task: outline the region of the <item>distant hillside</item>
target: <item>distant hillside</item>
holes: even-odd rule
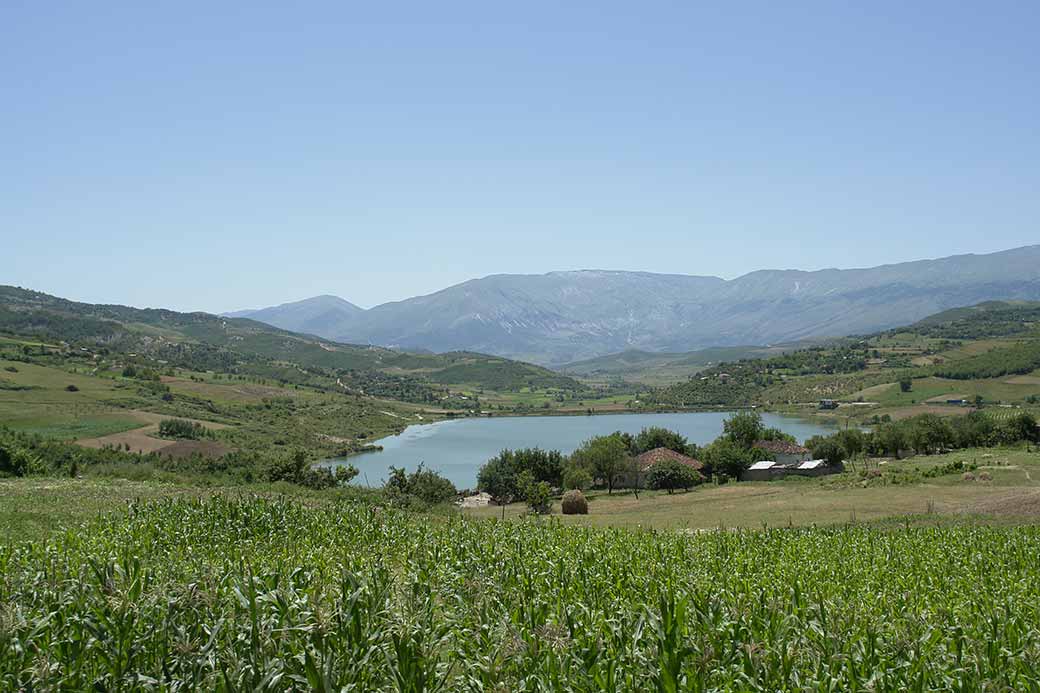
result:
[[[563,373],[586,378],[616,378],[635,383],[662,384],[684,379],[708,367],[723,362],[766,357],[780,354],[806,346],[806,342],[787,345],[716,347],[682,353],[656,353],[632,350],[563,365],[558,370]]]
[[[856,405],[861,412],[872,411],[869,405],[915,407],[922,412],[951,402],[974,402],[977,396],[982,402],[1037,403],[1040,393],[1040,302],[992,302],[941,312],[909,326],[868,335],[848,337],[770,357],[717,363],[682,382],[655,391],[648,400],[672,406],[722,406],[810,404],[820,399],[839,399]]]
[[[334,331],[340,332],[348,325],[364,313],[363,309],[339,297],[324,295],[274,307],[255,310],[244,310],[225,314],[226,317],[249,318],[295,332],[319,335],[327,335]]]
[[[633,350],[678,353],[718,346],[789,343],[809,339],[875,332],[910,323],[945,310],[992,300],[1040,300],[1040,249],[1039,245],[985,255],[965,255],[861,269],[808,271],[763,269],[729,281],[720,278],[601,270],[554,272],[543,275],[497,275],[469,281],[429,295],[382,305],[335,319],[310,320],[308,331],[340,341],[436,351],[470,350],[543,364],[560,365]],[[307,322],[287,306],[279,313],[262,313],[272,324],[283,327]]]
[[[443,396],[443,385],[463,384],[492,389],[512,389],[545,387],[578,390],[583,386],[573,379],[534,365],[476,353],[417,354],[376,347],[344,344],[295,333],[246,318],[221,317],[204,313],[183,313],[159,309],[140,309],[123,306],[84,304],[14,287],[0,286],[0,333],[23,335],[129,354],[147,355],[156,361],[189,368],[251,372],[294,382],[310,376],[329,378],[368,394],[419,402],[435,401]]]

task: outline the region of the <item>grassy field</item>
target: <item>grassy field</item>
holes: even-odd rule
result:
[[[405,513],[364,504],[218,496],[132,502],[121,516],[97,519],[38,543],[0,546],[0,688],[7,690],[263,690],[530,691],[1036,690],[1040,681],[1040,531],[1035,527],[852,527],[686,534],[566,526],[557,522],[478,522]]]
[[[581,525],[639,527],[662,529],[707,529],[721,526],[753,528],[836,524],[896,519],[912,515],[927,515],[945,519],[970,517],[980,521],[1007,522],[1034,522],[1040,519],[1040,453],[1022,449],[984,449],[891,461],[879,467],[900,483],[886,483],[885,475],[868,483],[851,471],[841,476],[817,478],[789,478],[781,481],[732,483],[720,486],[707,484],[685,493],[641,492],[638,499],[630,492],[610,494],[598,491],[590,494],[589,515],[557,515],[563,523]],[[977,465],[991,474],[992,481],[965,481],[959,473],[907,483],[899,472],[923,471],[955,461]],[[480,518],[502,517],[502,507],[466,509],[467,515]],[[522,503],[505,507],[506,518],[520,517],[528,511]]]
[[[141,425],[134,416],[125,412],[126,405],[134,400],[133,391],[115,381],[33,364],[0,360],[0,421],[8,427],[60,439],[71,439],[104,435],[131,429]],[[69,391],[69,386],[75,387],[76,391]]]

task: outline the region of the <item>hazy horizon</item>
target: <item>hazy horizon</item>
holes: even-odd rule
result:
[[[756,272],[767,271],[792,271],[815,272],[833,270],[843,271],[867,269],[954,257],[970,255],[988,255],[1037,246],[1040,244],[1029,244],[1010,248],[1004,248],[989,252],[965,253],[932,257],[911,258],[873,266],[823,267],[808,269],[793,267],[764,267],[750,270],[732,277],[722,277],[718,275],[692,275],[687,273],[657,272],[650,270],[636,270],[616,268],[580,268],[551,270],[544,272],[522,272],[492,273],[468,278],[424,293],[407,296],[369,305],[363,305],[346,296],[325,292],[283,300],[273,304],[241,307],[208,312],[217,314],[243,312],[299,302],[323,296],[329,296],[345,300],[365,310],[387,303],[392,303],[411,298],[433,294],[460,284],[496,276],[542,276],[560,273],[595,272],[613,273],[617,272],[659,274],[667,275],[717,277],[726,281],[731,281]]]

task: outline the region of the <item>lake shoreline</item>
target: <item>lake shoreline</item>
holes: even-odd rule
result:
[[[462,489],[474,486],[478,468],[503,449],[537,447],[569,454],[586,439],[620,430],[634,434],[648,426],[659,426],[678,432],[695,445],[706,445],[722,433],[725,418],[739,409],[728,408],[711,411],[635,412],[612,412],[615,416],[607,417],[602,414],[575,416],[484,416],[454,417],[412,423],[401,432],[372,442],[384,450],[325,459],[318,463],[324,467],[351,463],[362,472],[355,482],[368,486],[379,485],[393,467],[415,470],[420,464],[443,475]],[[801,440],[816,435],[833,433],[837,425],[802,416],[763,412],[764,425],[779,428]]]

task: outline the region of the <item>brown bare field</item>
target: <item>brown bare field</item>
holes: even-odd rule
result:
[[[203,443],[207,441],[179,441],[156,438],[160,422],[172,416],[137,410],[132,410],[126,413],[142,422],[142,427],[127,431],[99,437],[81,439],[74,442],[84,447],[100,449],[107,446],[124,448],[129,445],[129,451],[144,454],[163,451],[174,453],[173,448],[182,443]],[[229,428],[226,424],[193,419],[187,419],[215,430]],[[185,456],[190,453],[178,453],[186,448],[182,445],[175,456]],[[217,444],[223,451],[216,453],[217,457],[227,451],[224,447]],[[199,447],[200,452],[216,448]]]

